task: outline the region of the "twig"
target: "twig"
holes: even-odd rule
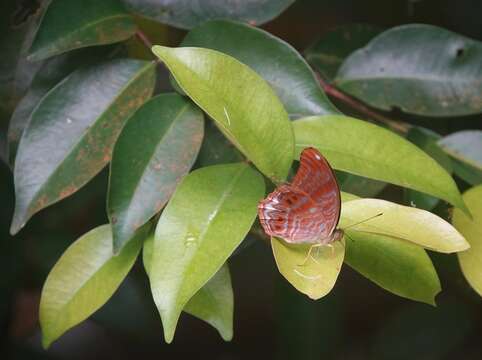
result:
[[[140,30],[137,30],[135,35],[136,35],[141,42],[150,50],[151,50],[152,46],[153,46],[151,42],[143,31],[139,29]]]
[[[385,124],[395,131],[401,134],[406,134],[412,126],[407,123],[390,119],[372,110],[361,102],[337,89],[336,87],[328,83],[318,74],[317,75],[318,81],[325,92],[329,95],[337,99],[356,110],[360,112],[365,114],[371,118],[375,120]]]

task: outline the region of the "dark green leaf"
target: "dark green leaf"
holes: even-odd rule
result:
[[[208,281],[221,267],[244,238],[255,220],[258,201],[264,196],[264,181],[260,174],[245,163],[217,165],[196,170],[184,178],[163,212],[156,229],[150,277],[151,288],[153,296],[161,317],[166,341],[172,342],[179,315],[188,302]]]
[[[345,262],[357,271],[381,287],[399,296],[435,305],[435,297],[441,290],[440,282],[430,258],[422,247],[393,237],[348,230],[348,234],[345,238],[347,248],[345,258]]]
[[[374,197],[381,192],[387,183],[381,181],[370,179],[365,177],[352,174],[341,171],[335,170],[337,180],[341,190],[350,193],[354,194],[361,197]]]
[[[201,111],[187,99],[177,94],[165,94],[153,98],[142,106],[127,122],[120,135],[114,148],[110,171],[108,206],[108,215],[113,228],[114,251],[118,252],[121,248],[133,235],[137,229],[145,223],[165,205],[181,178],[188,173],[195,160],[203,138],[203,116]]]
[[[447,153],[456,159],[478,170],[482,171],[482,130],[464,130],[449,135],[438,141],[438,143],[443,149]]]
[[[437,141],[442,137],[434,132],[428,129],[420,127],[412,127],[407,134],[406,138],[424,151],[440,164],[448,173],[452,174],[452,162],[450,159],[437,144]],[[439,201],[440,200],[436,198],[411,189],[405,189],[404,194],[406,204],[427,210],[431,210],[436,206]]]
[[[295,1],[293,0],[281,0],[231,1],[227,2],[223,0],[159,0],[155,1],[149,0],[122,0],[130,10],[138,13],[144,16],[179,28],[190,29],[208,20],[224,18],[243,21],[254,25],[258,25],[266,22],[276,17]]]
[[[108,44],[124,40],[133,35],[136,29],[135,24],[129,14],[123,9],[118,0],[84,0],[80,1],[74,0],[52,0],[44,14],[41,23],[29,52],[28,60],[36,61],[60,54],[70,50],[88,46]]]
[[[211,279],[198,291],[193,296],[182,310],[208,323],[218,330],[223,339],[227,341],[232,340],[233,330],[233,322],[234,300],[228,264],[226,262]],[[144,242],[143,253],[143,261],[146,273],[150,274],[150,268],[152,261],[152,253],[154,242],[154,234]]]
[[[464,193],[463,197],[472,215],[472,220],[456,208],[454,211],[452,223],[465,237],[470,244],[470,248],[466,251],[457,254],[462,271],[465,277],[474,290],[482,297],[482,184],[470,189]]]
[[[452,164],[454,172],[456,175],[469,184],[473,185],[477,185],[482,183],[482,171],[456,159],[452,159]]]
[[[197,160],[197,164],[201,167],[218,164],[238,162],[242,161],[244,157],[236,148],[219,130],[212,121],[205,122],[205,135]]]
[[[341,89],[375,107],[386,110],[398,107],[407,112],[429,116],[449,116],[475,114],[482,111],[482,94],[480,90],[482,81],[482,43],[470,39],[441,28],[428,25],[415,24],[401,26],[387,31],[376,37],[365,47],[357,51],[344,62],[337,75],[336,83]]]
[[[270,84],[277,94],[291,118],[298,118],[311,115],[319,115],[331,113],[339,113],[321,89],[315,76],[306,62],[292,46],[280,39],[260,29],[244,24],[235,22],[218,20],[205,23],[189,32],[181,45],[208,48],[222,52],[235,58],[253,69]]]
[[[238,149],[252,161],[264,174],[275,182],[281,182],[285,180],[292,163],[294,142],[292,129],[285,109],[270,86],[257,74],[247,66],[227,55],[213,50],[201,48],[171,48],[159,46],[154,46],[153,51],[166,65],[172,73],[179,84],[192,100],[202,108],[215,122],[220,129]]]
[[[10,164],[13,166],[18,144],[24,129],[30,118],[31,113],[45,95],[61,80],[71,72],[82,65],[88,64],[107,56],[108,54],[107,49],[101,48],[105,51],[93,51],[90,49],[75,51],[47,60],[41,67],[35,76],[28,91],[18,104],[9,122],[8,135],[8,149]]]
[[[341,64],[352,52],[364,46],[373,38],[383,30],[370,24],[350,24],[342,25],[328,32],[305,51],[305,56],[308,62],[313,65],[315,69],[319,72],[321,76],[330,81],[334,79]]]
[[[459,207],[466,210],[460,194],[453,179],[436,161],[410,142],[385,129],[367,122],[344,116],[332,115],[317,117],[310,117],[293,122],[295,133],[297,155],[306,147],[315,146],[320,150],[334,168],[367,177],[395,184],[427,193],[446,200]]]
[[[31,119],[21,138],[16,159],[14,172],[16,196],[16,206],[11,228],[11,233],[16,233],[32,215],[41,209],[74,193],[95,175],[110,161],[113,144],[128,117],[150,96],[154,86],[154,64],[136,60],[116,60],[105,63],[80,69],[68,76],[45,96],[32,114]]]
[[[68,248],[52,269],[44,285],[40,305],[40,323],[43,335],[43,346],[46,348],[66,331],[83,321],[108,301],[125,277],[133,265],[141,248],[144,232],[139,234],[135,239],[128,244],[118,256],[113,256],[111,229],[109,225],[103,225],[92,230],[81,237]]]

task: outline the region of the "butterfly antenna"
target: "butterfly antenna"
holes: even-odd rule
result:
[[[379,213],[373,216],[358,222],[354,224],[349,225],[349,226],[344,228],[343,230],[346,230],[361,224],[366,222],[383,215],[383,213]]]

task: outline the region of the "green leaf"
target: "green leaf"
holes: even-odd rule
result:
[[[243,156],[235,147],[219,130],[211,120],[205,123],[204,137],[202,145],[197,158],[197,164],[201,167],[212,165],[237,162],[244,160]]]
[[[384,189],[387,184],[383,182],[352,174],[347,173],[340,171],[335,171],[336,177],[341,190],[347,192],[355,194],[361,197],[374,197],[378,194]]]
[[[372,106],[385,110],[390,110],[395,106],[407,112],[427,116],[452,116],[473,114],[482,112],[482,94],[480,90],[480,75],[482,71],[482,43],[434,26],[418,24],[410,24],[391,29],[374,38],[368,45],[352,54],[343,64],[338,73],[335,82],[338,87],[355,97],[360,99]]]
[[[461,232],[470,244],[470,249],[457,254],[462,271],[465,277],[474,290],[482,297],[482,184],[470,189],[464,193],[463,197],[472,215],[472,219],[457,209],[454,210],[452,222],[455,227]]]
[[[81,237],[68,248],[52,269],[43,287],[40,305],[40,323],[43,335],[43,345],[46,349],[54,341],[69,329],[86,319],[109,300],[133,265],[141,248],[143,239],[141,234],[128,244],[118,256],[113,256],[111,229],[109,225],[103,225],[92,230]]]
[[[133,235],[138,228],[148,221],[151,217],[162,209],[174,191],[181,178],[189,172],[195,160],[203,138],[203,116],[201,111],[187,99],[175,94],[164,94],[153,98],[142,106],[127,122],[120,135],[115,145],[110,169],[109,190],[107,205],[109,219],[112,225],[114,244],[114,251],[118,252]]]
[[[443,149],[447,153],[456,159],[473,167],[481,171],[482,171],[482,130],[464,130],[449,135],[438,141],[438,143]]]
[[[433,159],[416,146],[388,130],[367,122],[344,116],[329,115],[320,117],[311,117],[293,122],[296,140],[296,153],[299,154],[306,146],[314,146],[320,150],[334,168],[378,180],[384,181],[430,194],[445,200],[465,210],[466,209],[456,185],[451,176]]]
[[[20,100],[15,109],[9,122],[8,135],[9,159],[10,163],[13,167],[15,157],[19,141],[33,111],[43,97],[68,74],[82,65],[90,64],[109,56],[108,51],[113,49],[102,47],[93,49],[93,48],[74,51],[52,58],[44,62],[32,81],[31,85],[24,97]]]
[[[218,330],[222,338],[226,341],[231,341],[233,334],[233,322],[234,300],[228,264],[226,262],[218,271],[201,289],[196,292],[186,305],[182,310],[208,323]],[[143,261],[146,272],[150,277],[150,267],[152,263],[152,252],[154,244],[154,234],[144,241],[143,254]]]
[[[391,237],[369,233],[347,230],[345,263],[381,287],[397,295],[410,299],[435,305],[435,297],[441,290],[440,282],[430,258],[423,248],[411,243]]]
[[[319,72],[321,76],[330,81],[334,79],[340,66],[347,57],[354,51],[364,46],[373,38],[383,30],[373,25],[355,23],[342,25],[333,29],[325,34],[305,51],[305,56],[308,62]]]
[[[297,290],[315,300],[321,298],[330,292],[335,283],[341,268],[343,262],[345,251],[345,247],[344,240],[334,242],[331,246],[313,247],[310,258],[308,255],[311,245],[295,245],[289,244],[279,238],[271,237],[271,244],[274,256],[279,271]]]
[[[452,174],[452,161],[443,151],[438,145],[437,142],[441,137],[440,135],[428,129],[420,127],[412,127],[408,132],[406,138],[428,154],[442,166],[448,173]],[[405,189],[404,196],[406,203],[413,206],[427,210],[431,210],[438,204],[439,200],[436,198],[411,189]]]
[[[293,132],[286,111],[270,86],[252,70],[232,57],[213,50],[201,48],[169,48],[155,45],[152,50],[166,65],[186,94],[212,118],[216,121],[216,124],[232,143],[257,166],[259,170],[275,182],[280,182],[284,181],[291,166],[293,155]]]
[[[124,40],[132,36],[136,29],[135,24],[129,14],[123,9],[118,0],[84,0],[80,2],[76,0],[52,0],[44,14],[41,23],[29,52],[28,60],[37,61],[75,49],[88,46],[109,44]]]
[[[339,228],[344,229],[348,229],[373,234],[383,235],[412,242],[431,250],[444,253],[450,253],[463,251],[469,248],[470,246],[461,234],[447,222],[441,218],[425,210],[400,205],[383,200],[373,199],[360,199],[343,203]],[[354,227],[353,225],[359,222],[363,222]]]
[[[307,63],[293,47],[284,41],[260,29],[241,23],[219,20],[205,23],[190,31],[182,42],[182,46],[192,46],[213,49],[229,55],[250,67],[268,82],[275,91],[288,112],[290,118],[298,118],[313,115],[320,115],[339,112],[329,100],[321,89],[313,72]],[[276,66],[272,65],[276,58]]]
[[[68,76],[45,96],[33,112],[30,121],[21,138],[15,163],[14,173],[16,197],[16,206],[11,228],[12,235],[18,232],[32,215],[43,208],[68,196],[75,192],[103,168],[110,160],[113,145],[127,118],[150,96],[154,86],[154,64],[142,61],[123,59],[109,62],[77,70]]]
[[[149,0],[122,0],[131,11],[138,13],[144,16],[175,27],[186,29],[192,28],[208,20],[222,18],[240,20],[255,25],[259,25],[271,20],[276,17],[296,0],[266,0],[231,2],[227,2],[223,0],[211,0],[207,1],[189,0],[159,0],[155,1]]]
[[[473,185],[477,185],[482,183],[482,171],[456,159],[452,159],[453,170],[455,174],[469,184]]]
[[[150,273],[151,290],[162,320],[165,338],[168,343],[172,341],[179,316],[184,307],[197,291],[208,282],[221,267],[247,234],[256,217],[257,204],[264,194],[264,182],[262,176],[246,164],[217,165],[196,170],[184,178],[163,212],[156,229],[152,262]]]

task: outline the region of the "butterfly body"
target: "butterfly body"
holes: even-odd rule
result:
[[[258,205],[258,212],[261,224],[268,235],[281,238],[289,243],[298,244],[329,244],[343,237],[343,231],[336,228],[339,220],[341,205],[340,192],[333,171],[324,157],[315,148],[305,148],[300,157],[300,167],[291,184],[284,184],[280,186]]]

